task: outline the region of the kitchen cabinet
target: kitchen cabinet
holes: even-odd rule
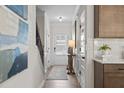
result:
[[[100,6],[96,5],[98,6],[94,6],[94,37],[97,38],[123,38],[124,36],[124,17],[123,19],[124,15],[124,6],[122,5],[98,5]]]
[[[96,61],[94,61],[94,87],[97,88],[124,88],[124,64],[117,64],[119,63],[115,64],[111,63],[108,64],[104,63],[100,63]]]

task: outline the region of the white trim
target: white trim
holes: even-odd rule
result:
[[[48,77],[50,67],[53,67],[51,66],[50,66],[47,71],[44,75],[45,75],[44,78],[40,84],[37,88],[43,88],[46,80],[47,80],[47,75]]]
[[[36,88],[43,88],[43,87],[45,83],[46,79],[42,80],[42,81],[38,87]]]
[[[80,8],[80,5],[77,5],[75,9],[74,14],[72,21],[72,23],[73,25],[77,17],[77,14]]]

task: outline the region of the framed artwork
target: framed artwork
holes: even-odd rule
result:
[[[28,28],[28,24],[24,22],[20,19],[19,19],[14,15],[10,12],[7,11],[7,10],[2,7],[0,7],[0,19],[5,21],[0,21],[0,83],[10,78],[18,73],[22,72],[24,70],[28,67],[28,45],[27,47],[28,41],[28,32],[29,34]],[[14,5],[10,7],[15,7]],[[16,7],[18,7],[17,5]],[[20,9],[20,6],[19,7]],[[9,16],[8,14],[9,13]]]
[[[20,16],[26,20],[27,20],[28,16],[28,9],[27,5],[6,5],[7,7],[15,13]]]

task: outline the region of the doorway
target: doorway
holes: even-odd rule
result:
[[[54,46],[54,65],[67,65],[68,57],[67,58],[68,50],[68,44],[67,46],[68,39],[68,35],[67,35],[63,33],[54,33],[54,39],[53,37],[54,42],[53,40]]]

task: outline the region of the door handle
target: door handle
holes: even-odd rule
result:
[[[124,68],[118,68],[118,70],[124,70]]]
[[[56,51],[56,47],[54,47],[54,53]]]

